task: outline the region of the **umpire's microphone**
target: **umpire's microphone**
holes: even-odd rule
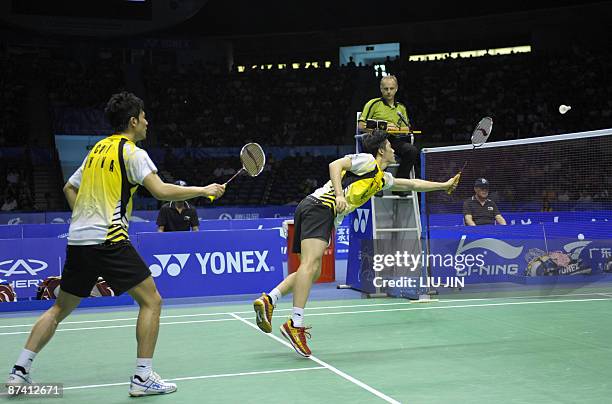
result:
[[[406,118],[401,112],[402,111],[396,111],[398,116],[399,116],[402,122],[408,127],[410,127],[410,126],[407,119]]]

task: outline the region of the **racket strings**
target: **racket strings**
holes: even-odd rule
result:
[[[472,144],[477,147],[485,143],[490,135],[492,130],[493,122],[491,118],[485,116],[478,124],[472,135],[471,140]]]
[[[247,145],[242,149],[240,157],[244,168],[250,176],[256,176],[260,174],[263,169],[265,165],[265,155],[262,149],[257,143],[252,143]]]

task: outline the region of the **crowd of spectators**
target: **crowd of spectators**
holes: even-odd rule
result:
[[[54,132],[81,134],[85,133],[106,134],[111,130],[110,125],[106,122],[103,112],[104,107],[110,95],[126,88],[120,62],[101,50],[95,59],[75,59],[59,56],[36,59],[36,67],[40,69],[41,78],[45,81],[49,99],[49,105],[52,111]]]
[[[254,178],[245,175],[240,175],[228,185],[225,195],[214,202],[214,206],[227,205],[263,205],[267,204],[282,205],[297,205],[302,198],[324,184],[329,179],[328,164],[335,158],[331,157],[315,156],[305,153],[304,155],[290,156],[276,160],[273,156],[267,156],[266,166],[261,174]],[[178,158],[173,153],[171,149],[167,149],[166,155],[157,162],[162,178],[166,181],[182,180],[194,185],[213,183],[223,183],[233,176],[240,167],[239,159],[235,157],[197,157],[186,154]],[[197,206],[205,206],[211,204],[207,198],[198,198],[189,202]],[[139,188],[140,196],[151,197],[145,189]]]
[[[3,190],[0,194],[0,211],[4,212],[18,210],[34,210],[34,203],[30,186],[29,185],[29,172],[26,167],[15,164],[9,165],[2,162],[0,165],[0,190]],[[1,152],[0,157],[2,157]]]
[[[243,73],[224,71],[218,67],[202,64],[194,64],[176,70],[167,66],[147,66],[144,76],[151,118],[155,125],[151,125],[151,130],[160,144],[175,146],[237,146],[249,141],[257,141],[270,145],[297,145],[346,144],[347,116],[353,113],[349,109],[353,95],[352,91],[354,75],[351,71],[321,68],[317,69],[249,70]]]
[[[449,58],[425,62],[417,61],[394,60],[389,62],[386,70],[399,76],[400,90],[397,97],[406,104],[414,126],[422,130],[427,141],[450,143],[464,141],[481,116],[491,116],[494,120],[494,140],[501,140],[532,137],[608,128],[612,115],[612,81],[606,73],[612,60],[612,51],[589,51],[577,48],[568,48],[564,52],[547,54],[537,52],[455,59]],[[571,105],[574,109],[562,116],[557,109],[561,104]]]
[[[12,58],[5,54],[0,53],[0,85],[0,148],[19,145],[23,140],[23,136],[26,132],[24,121],[22,114],[25,97],[25,78],[21,73],[18,65]]]
[[[378,94],[378,80],[372,67],[370,75],[364,75],[364,66],[298,69],[249,69],[241,72],[199,62],[189,65],[145,64],[137,75],[142,84],[149,123],[149,140],[145,147],[185,147],[190,148],[240,146],[249,141],[256,141],[266,146],[322,145],[351,144],[354,131],[353,116],[366,100]],[[415,62],[399,59],[386,61],[386,72],[397,75],[400,89],[396,99],[406,104],[412,126],[423,131],[421,139],[429,145],[465,143],[479,118],[488,115],[494,118],[493,140],[513,139],[599,129],[609,127],[612,114],[612,82],[605,73],[612,62],[612,53],[608,51],[590,51],[571,48],[559,54],[528,53]],[[126,88],[126,74],[115,54],[101,52],[89,59],[46,54],[30,57],[26,74],[20,67],[23,63],[9,54],[0,54],[0,67],[3,71],[0,81],[0,148],[21,145],[27,128],[24,114],[28,78],[34,75],[45,87],[57,132],[104,127],[102,109],[110,94]],[[225,200],[263,201],[258,203],[292,203],[327,179],[326,164],[310,156],[304,156],[313,167],[321,163],[323,168],[296,179],[286,165],[291,163],[283,159],[271,165],[271,170],[258,180],[265,192]],[[552,184],[540,184],[538,193],[545,192],[544,200],[597,200],[609,197],[604,189],[568,189]],[[1,202],[6,208],[31,206],[31,189],[26,191],[28,180],[14,184],[7,179],[9,167],[5,167],[2,175]],[[202,183],[201,173],[210,171],[211,180],[228,176],[235,168],[232,161],[208,166],[204,160],[192,159],[184,165],[198,168],[193,174],[194,183]],[[558,161],[547,165],[533,166],[526,170],[536,183],[546,169],[545,177],[551,178]],[[292,185],[281,198],[273,190],[288,182]],[[572,110],[562,116],[558,111],[559,104],[572,105]],[[516,189],[507,188],[496,192],[516,197]],[[173,166],[170,158],[170,164],[160,163],[160,168],[172,171]],[[356,94],[357,89],[369,89],[372,93]],[[442,171],[451,171],[450,163],[446,162]]]

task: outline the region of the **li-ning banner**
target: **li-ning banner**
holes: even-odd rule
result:
[[[149,234],[145,233],[137,235],[139,251],[151,271],[162,296],[170,297],[200,296],[257,293],[271,289],[283,279],[283,273],[278,230],[265,230],[215,231],[192,233],[171,233]]]
[[[438,277],[463,277],[466,283],[481,283],[503,281],[517,281],[521,279],[540,277],[559,277],[580,275],[582,278],[573,277],[574,281],[590,281],[586,276],[603,275],[612,273],[612,224],[604,223],[591,223],[553,224],[541,225],[509,226],[488,226],[433,228],[430,233],[430,252],[422,257],[430,264],[430,275]]]

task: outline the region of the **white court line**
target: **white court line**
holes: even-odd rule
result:
[[[575,302],[606,301],[612,300],[612,296],[608,298],[578,299],[568,300],[537,301],[527,302],[516,302],[494,303],[489,303],[469,305],[438,306],[402,308],[392,309],[379,309],[371,310],[349,311],[340,312],[320,313],[309,313],[308,316],[342,315],[345,314],[370,313],[384,312],[403,311],[430,310],[438,310],[462,308],[484,307],[497,306],[523,305],[532,304],[568,303]]]
[[[445,306],[434,306],[422,307],[424,306],[404,308],[388,309],[362,310],[321,313],[312,313],[308,312],[308,316],[323,316],[368,313],[401,311],[424,310],[440,310],[461,308],[499,306],[539,304],[563,303],[597,301],[607,301],[612,300],[612,296],[605,298],[579,299],[556,300],[515,302],[472,304]],[[135,323],[126,325],[121,325],[77,328],[59,329],[56,331],[74,331],[100,329],[135,327]],[[234,321],[234,319],[229,319],[224,319],[194,320],[187,321],[160,323],[160,325],[185,324],[228,321]],[[349,307],[386,306],[392,304],[375,304],[371,305],[337,306],[327,308]],[[14,332],[0,333],[0,336],[6,335],[29,334],[30,331],[20,331]],[[233,316],[234,314],[243,313],[249,314],[253,311],[245,312],[229,312],[224,314]]]
[[[163,379],[166,381],[177,381],[192,380],[216,378],[243,376],[267,374],[284,373],[304,371],[325,369],[324,365],[315,367],[297,368],[289,369],[285,369],[262,371],[243,372],[239,373],[220,374],[199,376],[184,377],[169,379]],[[123,382],[119,383],[114,383],[91,385],[64,387],[64,390],[71,390],[86,389],[104,387],[108,387],[125,385],[129,385],[129,382]]]
[[[373,394],[385,401],[389,403],[400,404],[400,402],[390,397],[368,385],[343,372],[327,363],[311,355],[309,359],[328,369],[339,376],[351,382]],[[231,316],[256,330],[256,331],[261,332],[256,325],[239,316],[234,313],[230,313]],[[270,333],[267,334],[263,333],[267,336],[288,347],[293,350],[293,348],[289,343]]]
[[[527,299],[578,296],[595,296],[602,295],[612,297],[612,295],[607,295],[603,293],[594,293],[560,294],[541,296],[513,296],[503,297],[481,298],[447,299],[437,300],[436,303],[443,303],[496,300],[507,299]],[[385,306],[406,305],[414,304],[414,302],[408,301],[397,301],[399,302],[346,305],[310,307],[305,310],[307,311],[344,308]],[[201,313],[177,315],[172,315],[160,316],[161,319],[176,318],[182,318],[208,316],[217,316],[230,315],[231,313],[240,314],[251,314],[252,310],[247,311],[220,312],[214,313]],[[131,317],[129,318],[103,319],[95,320],[65,321],[61,323],[62,325],[73,324],[99,323],[121,321],[135,321],[138,317]],[[32,327],[35,324],[0,325],[0,329],[5,328]],[[292,307],[285,309],[276,309],[275,312],[288,311],[292,311]]]
[[[136,327],[136,324],[129,324],[125,325],[102,326],[94,327],[70,328],[58,328],[56,332],[73,331],[91,330],[100,329],[125,328],[130,327]],[[195,323],[217,322],[228,321],[236,321],[232,318],[226,318],[224,319],[195,320],[191,321],[167,322],[161,322],[160,325],[188,324]],[[30,331],[20,331],[14,332],[0,333],[0,336],[5,335],[30,334]]]

